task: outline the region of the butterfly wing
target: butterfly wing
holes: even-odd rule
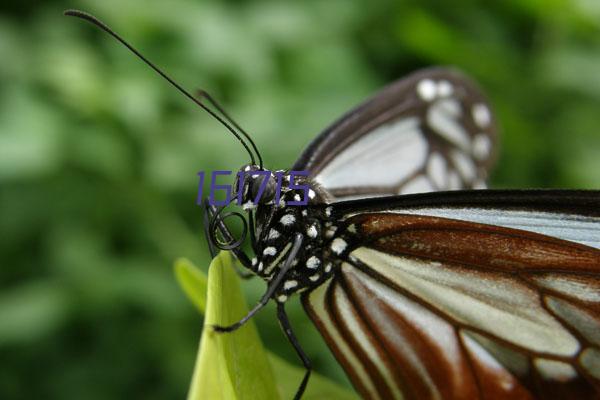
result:
[[[372,98],[348,113],[327,129],[310,144],[293,167],[294,170],[308,170],[316,182],[323,187],[337,200],[431,191],[484,187],[488,172],[494,160],[497,139],[495,122],[489,104],[474,83],[457,71],[445,68],[435,68],[419,71],[390,85]]]
[[[358,390],[365,398],[460,399],[600,398],[600,226],[600,192],[488,192],[481,197],[452,193],[432,193],[405,199],[405,207],[421,198],[431,210],[443,212],[478,209],[505,215],[504,226],[404,212],[398,207],[384,211],[363,211],[364,204],[346,204],[334,211],[340,222],[340,239],[348,245],[338,257],[340,267],[332,279],[302,297],[304,306]],[[560,219],[569,227],[578,222],[582,232],[577,238],[580,243],[565,240],[573,231],[556,231]],[[523,228],[523,213],[528,213],[535,221],[534,228],[554,235],[509,227],[513,225]]]

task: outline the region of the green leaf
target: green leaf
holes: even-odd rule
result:
[[[176,277],[185,294],[202,314],[206,313],[205,324],[191,386],[187,400],[206,399],[289,399],[294,397],[305,372],[304,368],[290,364],[276,355],[264,349],[252,320],[248,321],[243,327],[232,333],[217,333],[212,330],[211,325],[229,325],[236,322],[248,312],[236,273],[229,253],[223,252],[211,262],[208,277],[188,260],[183,258],[176,261],[174,267]],[[304,400],[317,399],[359,399],[356,394],[325,377],[313,372],[303,398]]]
[[[206,310],[206,304],[208,285],[208,279],[202,271],[193,265],[191,261],[185,258],[181,258],[175,261],[174,270],[177,281],[192,304],[198,309],[201,314],[205,314]]]
[[[191,386],[187,400],[216,399],[279,399],[272,370],[254,324],[250,321],[234,332],[228,333],[217,333],[212,329],[212,325],[228,326],[236,322],[247,314],[248,310],[239,284],[239,280],[233,268],[230,253],[222,252],[212,261],[209,271],[205,323]]]

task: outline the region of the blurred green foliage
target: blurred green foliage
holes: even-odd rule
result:
[[[171,273],[172,260],[183,255],[204,266],[209,259],[201,232],[201,212],[195,204],[197,170],[236,169],[248,158],[233,138],[111,39],[85,23],[61,16],[64,8],[83,8],[101,17],[188,88],[202,87],[218,98],[255,139],[270,168],[288,168],[309,140],[331,121],[383,85],[421,66],[455,64],[479,81],[495,105],[503,129],[501,158],[492,182],[495,187],[549,187],[598,188],[600,181],[600,3],[594,0],[421,1],[255,1],[127,0],[20,1],[4,0],[0,9],[0,398],[89,399],[124,398],[184,398],[189,384],[202,322],[186,300]],[[342,373],[298,305],[289,310],[299,337],[320,372],[342,381]],[[272,306],[256,317],[261,336],[270,349],[297,364],[296,357],[278,329]],[[253,302],[265,288],[259,281],[246,284],[248,299]]]

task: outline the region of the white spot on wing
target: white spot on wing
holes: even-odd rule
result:
[[[315,225],[313,224],[308,227],[306,232],[308,236],[308,237],[312,238],[316,238],[318,233]]]
[[[473,190],[474,189],[486,189],[487,187],[487,185],[485,181],[480,179],[477,180],[476,179],[472,185]]]
[[[309,280],[313,282],[315,282],[320,278],[320,274],[315,274],[310,276],[309,275]]]
[[[566,295],[574,297],[584,301],[595,302],[600,302],[600,285],[593,281],[588,280],[575,274],[569,275],[548,274],[539,276],[534,275],[532,278],[536,283],[548,289],[551,289],[557,291]]]
[[[596,345],[600,346],[600,323],[594,315],[583,308],[574,305],[562,299],[551,296],[546,296],[545,299],[547,305],[555,314],[565,321],[575,330],[581,334],[588,340]]]
[[[476,135],[473,139],[472,146],[472,150],[473,154],[477,159],[482,160],[486,159],[490,155],[492,145],[491,140],[488,135],[484,134],[485,133],[481,133]]]
[[[453,92],[453,87],[451,83],[446,80],[442,80],[438,82],[437,88],[437,92],[438,96],[442,97],[446,97],[450,96]]]
[[[439,188],[445,188],[447,168],[446,167],[446,163],[443,157],[438,152],[433,152],[430,157],[427,166],[427,172],[429,177],[435,184]]]
[[[424,176],[419,176],[405,184],[400,190],[400,194],[405,194],[426,192],[435,191],[428,179]]]
[[[576,372],[571,365],[559,361],[539,359],[535,359],[534,363],[537,369],[541,376],[547,380],[567,381],[577,376]]]
[[[460,107],[455,99],[443,99],[433,104],[429,109],[426,117],[428,125],[440,136],[464,151],[470,151],[470,139],[464,127],[459,123],[458,118],[460,111]]]
[[[600,380],[600,350],[593,348],[588,348],[581,354],[580,359],[581,363],[591,375]]]
[[[472,117],[476,125],[481,128],[485,128],[489,126],[491,122],[491,114],[489,109],[484,103],[479,103],[472,106]]]
[[[457,190],[462,188],[462,182],[458,174],[454,171],[450,171],[448,175],[448,189],[451,190]]]
[[[450,152],[450,156],[454,162],[455,165],[464,180],[469,181],[473,180],[476,176],[476,167],[472,160],[464,153],[455,149]]]
[[[417,93],[423,100],[428,102],[433,100],[436,96],[437,88],[435,82],[429,79],[422,79],[417,85]]]
[[[281,235],[280,234],[276,229],[273,228],[269,230],[268,236],[268,240],[272,240],[277,238]]]

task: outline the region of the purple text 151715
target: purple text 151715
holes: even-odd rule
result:
[[[261,170],[257,171],[239,171],[237,174],[237,187],[235,191],[237,204],[242,205],[243,190],[246,177],[250,176],[254,178],[263,176],[254,199],[250,200],[255,204],[259,204],[262,197],[272,176],[276,179],[275,191],[273,201],[275,205],[280,202],[283,177],[285,174],[289,179],[289,184],[288,189],[292,190],[301,191],[303,194],[300,201],[287,201],[285,205],[296,206],[308,205],[308,200],[309,186],[306,184],[296,184],[295,178],[301,176],[305,177],[309,176],[309,171],[287,171],[289,172],[278,171],[274,172],[266,170]],[[225,170],[216,170],[210,173],[210,186],[208,198],[209,205],[216,206],[225,206],[231,203],[234,190],[233,185],[229,184],[217,184],[217,176],[231,176],[233,171]],[[196,204],[200,205],[203,200],[203,190],[206,174],[203,170],[197,173],[199,177],[199,183]],[[225,194],[225,200],[216,200],[215,195],[220,192]]]

